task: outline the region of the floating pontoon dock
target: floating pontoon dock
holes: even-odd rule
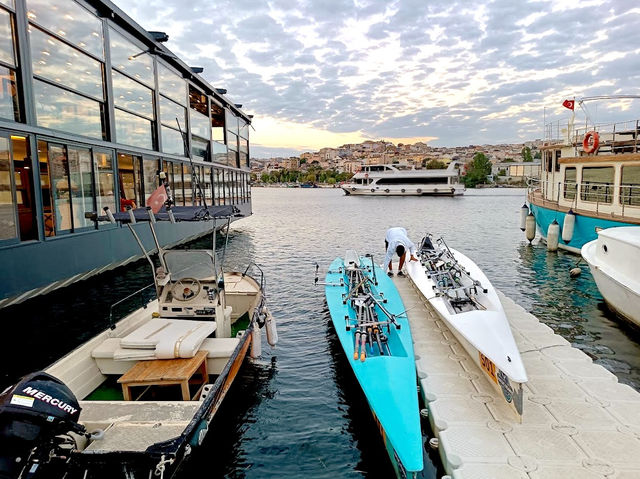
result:
[[[414,288],[409,278],[394,277],[394,281],[402,297],[411,325],[420,390],[428,410],[430,424],[439,442],[439,451],[446,472],[454,479],[628,479],[640,477],[640,394],[630,387],[619,383],[615,375],[595,363],[586,355],[503,294],[499,294],[530,379],[525,385],[522,423],[492,388],[483,372],[479,369],[428,303]]]

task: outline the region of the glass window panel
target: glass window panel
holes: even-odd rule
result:
[[[173,182],[172,189],[174,200],[176,205],[180,206],[184,206],[184,193],[183,188],[182,169],[182,165],[179,163],[173,163]]]
[[[50,178],[53,201],[55,228],[55,232],[70,231],[73,226],[73,222],[71,210],[71,198],[69,180],[69,167],[67,155],[64,146],[49,144],[48,150],[50,169]]]
[[[136,208],[142,205],[141,198],[142,184],[140,174],[140,157],[120,153],[118,156],[118,169],[120,192],[120,211],[126,211],[126,207],[129,206]]]
[[[213,141],[212,161],[219,163],[225,164],[227,160],[228,154],[228,149],[226,145],[217,141]]]
[[[565,170],[564,193],[564,198],[570,199],[574,199],[576,195],[576,167],[567,167]]]
[[[102,21],[73,1],[65,0],[27,0],[27,15],[30,21],[42,26],[62,37],[97,57],[104,58],[103,51]]]
[[[622,173],[620,197],[620,202],[625,205],[640,206],[640,166],[622,166]]]
[[[205,141],[192,137],[192,146],[191,151],[193,159],[196,159],[204,161],[209,161],[209,152],[208,154],[209,146],[209,142]]]
[[[153,94],[152,90],[129,78],[121,74],[114,70],[112,73],[112,79],[114,103],[115,105],[126,109],[144,116],[153,120]]]
[[[581,196],[581,200],[603,203],[612,203],[613,192],[614,167],[585,167],[582,169]]]
[[[158,168],[158,160],[152,160],[145,159],[143,162],[143,177],[145,197],[145,205],[147,205],[147,202],[152,193],[157,189],[159,185]]]
[[[219,205],[224,204],[224,199],[223,201],[224,196],[223,181],[222,170],[218,169],[215,169],[213,174],[214,176],[213,180],[214,184],[214,196],[217,204]]]
[[[12,27],[11,16],[7,11],[0,9],[0,60],[15,67],[15,59],[13,37],[13,31]]]
[[[163,126],[161,127],[162,143],[162,151],[166,153],[175,154],[179,155],[184,156],[185,152],[183,140],[182,136],[179,131]]]
[[[230,132],[236,135],[238,134],[238,119],[231,111],[227,110],[225,110],[225,117],[226,129]]]
[[[225,116],[223,108],[212,101],[211,106],[211,117],[212,139],[217,141],[224,142],[224,126]]]
[[[152,122],[138,116],[130,114],[115,108],[116,141],[121,144],[125,144],[153,150],[152,131]]]
[[[103,99],[102,64],[77,50],[64,44],[53,37],[44,33],[37,28],[29,27],[33,70],[34,75],[38,75],[60,84],[101,100]]]
[[[195,135],[206,140],[210,139],[211,130],[209,127],[209,118],[206,116],[190,108],[191,131],[192,135]]]
[[[184,192],[185,206],[193,206],[193,194],[191,172],[190,167],[185,164],[182,165],[183,173],[183,182]]]
[[[185,80],[165,66],[158,62],[158,79],[159,89],[162,94],[174,100],[182,105],[186,106],[187,92],[187,84]]]
[[[103,139],[104,135],[102,109],[100,103],[34,79],[33,85],[37,118],[38,125],[54,129],[65,131],[95,138]]]
[[[12,239],[17,237],[16,209],[16,205],[14,201],[12,185],[11,164],[9,144],[9,140],[4,137],[0,137],[0,240]]]
[[[0,4],[4,5],[12,9],[15,9],[13,0],[0,0]]]
[[[238,119],[239,125],[239,135],[243,138],[248,139],[249,137],[249,126],[244,120],[240,119]]]
[[[117,32],[110,28],[109,31],[110,53],[112,67],[116,68],[152,88],[154,88],[153,59],[151,55],[142,52],[146,49],[130,42]]]
[[[205,193],[205,197],[208,205],[212,205],[212,184],[211,180],[212,168],[210,167],[205,167],[204,169],[203,188]]]
[[[201,92],[190,85],[189,86],[189,104],[190,108],[202,114],[207,117],[209,116],[208,103],[208,97]]]
[[[160,97],[159,105],[160,109],[160,119],[162,123],[172,128],[177,128],[176,118],[180,123],[180,127],[184,130],[186,123],[186,110],[187,109],[161,96]]]
[[[16,76],[13,70],[0,66],[0,117],[11,120],[20,121],[20,114],[18,97],[17,92]]]
[[[93,226],[93,222],[84,217],[85,213],[95,211],[94,204],[94,196],[92,172],[92,161],[90,149],[72,147],[68,147],[68,160],[70,179],[70,192],[72,207],[74,229]]]
[[[49,173],[48,144],[43,141],[38,141],[38,154],[40,174],[40,187],[42,191],[43,214],[44,232],[46,237],[53,236],[55,235],[55,226],[54,214],[52,206],[53,202],[52,192],[50,186],[51,185]]]
[[[94,161],[97,174],[95,191],[97,191],[97,212],[102,214],[104,207],[108,207],[113,212],[117,211],[116,207],[115,190],[115,177],[113,169],[113,161],[112,154],[109,152],[94,151]]]
[[[233,198],[233,187],[232,172],[228,170],[227,169],[224,173],[225,188],[226,190],[225,194],[226,200],[227,198],[226,204],[232,204],[234,203]]]

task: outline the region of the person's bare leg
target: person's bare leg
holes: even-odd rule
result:
[[[406,256],[406,252],[400,257],[399,262],[398,272],[402,271],[403,266],[405,261]]]

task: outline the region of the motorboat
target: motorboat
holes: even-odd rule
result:
[[[640,227],[630,226],[628,227],[615,227],[598,231],[596,239],[585,244],[581,250],[582,257],[589,265],[591,273],[608,307],[620,317],[640,327],[640,277],[637,269],[640,262]]]
[[[348,250],[344,259],[336,258],[331,264],[324,283],[327,302],[334,327],[347,359],[362,389],[381,432],[384,443],[398,478],[416,477],[423,468],[423,453],[417,390],[417,382],[411,333],[402,301],[394,284],[374,262],[371,256],[359,256],[354,250]]]
[[[119,304],[113,307],[109,327],[45,369],[29,375],[0,394],[0,478],[114,477],[133,478],[171,477],[185,458],[202,443],[221,404],[246,356],[260,355],[260,326],[270,323],[270,343],[277,341],[275,327],[265,303],[263,275],[254,277],[246,271],[225,272],[214,249],[166,250],[158,243],[155,221],[208,221],[215,240],[218,221],[228,221],[238,211],[233,205],[208,207],[164,207],[155,214],[149,208],[145,221],[139,210],[106,215],[108,219],[128,228],[153,269],[154,284],[127,297],[131,301],[141,301],[143,306],[119,320],[115,319]],[[158,252],[157,267],[144,241],[153,237],[154,251]],[[142,301],[145,290],[154,292],[152,302]]]
[[[448,247],[442,237],[435,240],[429,234],[421,240],[419,252],[419,261],[407,261],[405,267],[412,282],[437,313],[499,394],[511,407],[521,419],[523,412],[523,383],[527,383],[527,375],[510,327],[497,293],[485,275],[473,261],[459,251]]]

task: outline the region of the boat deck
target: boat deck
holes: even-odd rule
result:
[[[409,278],[393,277],[407,309],[412,332],[420,390],[428,410],[430,424],[439,441],[439,452],[446,472],[454,479],[475,479],[489,477],[496,479],[628,479],[640,477],[640,394],[629,386],[618,383],[616,376],[593,362],[589,357],[500,292],[499,296],[509,321],[530,380],[524,386],[524,407],[522,424],[498,394],[435,312],[414,287]]]

